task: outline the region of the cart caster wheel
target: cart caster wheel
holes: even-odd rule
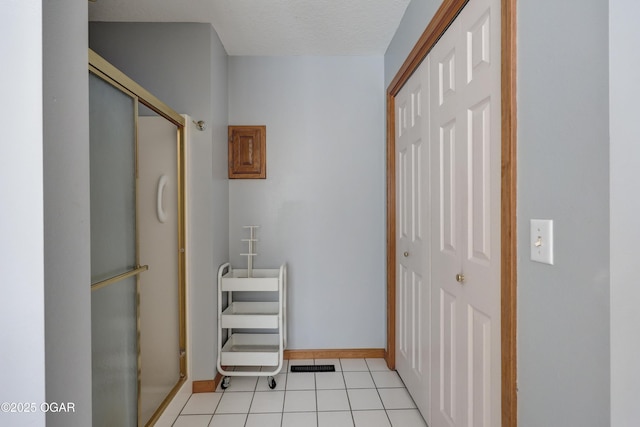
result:
[[[270,389],[275,389],[276,385],[277,385],[275,379],[272,377],[268,377],[267,381]]]
[[[221,389],[224,390],[228,388],[230,384],[230,377],[226,376],[227,377],[224,377],[222,382],[221,385]]]

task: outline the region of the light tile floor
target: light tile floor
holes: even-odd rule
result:
[[[172,427],[427,427],[397,372],[388,370],[383,359],[318,359],[314,360],[296,360],[286,361],[281,373],[275,377],[277,385],[273,391],[268,388],[266,377],[232,377],[229,387],[224,391],[220,388],[214,393],[192,394]],[[288,365],[310,365],[315,364],[334,364],[337,372],[299,373],[290,373]]]

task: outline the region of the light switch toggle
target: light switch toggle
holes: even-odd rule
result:
[[[534,244],[535,247],[541,247],[542,245],[542,237],[540,236],[538,236],[536,242]]]
[[[553,265],[553,220],[546,220],[532,219],[530,225],[530,245],[531,253],[530,257],[532,261]]]

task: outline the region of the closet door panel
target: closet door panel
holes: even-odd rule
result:
[[[491,403],[492,399],[491,392],[492,383],[491,372],[492,343],[492,318],[469,305],[467,305],[467,317],[469,321],[467,333],[468,346],[468,379],[469,407],[467,408],[469,416],[469,425],[476,426],[491,426]]]
[[[491,106],[490,99],[485,99],[480,103],[469,108],[467,129],[468,139],[467,143],[468,161],[468,221],[466,229],[467,233],[467,260],[486,265],[491,258],[491,245],[492,241],[491,228],[491,215],[499,214],[491,210],[491,140]]]
[[[457,188],[457,173],[458,163],[456,159],[458,150],[456,146],[456,122],[453,120],[440,127],[438,146],[438,167],[439,173],[438,180],[439,188],[437,189],[439,196],[439,204],[440,210],[439,215],[438,232],[440,239],[440,251],[448,253],[449,256],[456,257],[459,247],[458,243],[459,225],[459,196]]]
[[[439,312],[440,316],[436,325],[439,330],[439,341],[438,370],[436,374],[439,379],[438,383],[437,398],[438,403],[437,410],[439,417],[436,417],[435,425],[457,425],[458,413],[459,386],[457,366],[457,330],[458,316],[457,297],[441,288],[439,291],[440,295],[439,302]]]
[[[474,21],[466,25],[466,44],[465,49],[467,57],[467,70],[466,80],[467,84],[477,79],[480,73],[486,74],[491,71],[489,68],[492,62],[492,51],[493,47],[491,41],[491,12],[485,8],[479,15],[473,10],[471,14],[467,13],[467,15],[476,15]],[[473,4],[468,10],[475,9],[479,10],[483,7],[478,8]]]
[[[429,105],[424,102],[427,85],[427,66],[422,66],[412,76],[396,99],[396,155],[397,209],[398,227],[396,265],[397,276],[396,315],[397,356],[396,367],[418,407],[427,419],[429,414],[430,364],[429,360],[430,352],[430,321],[431,297],[429,275],[430,260],[429,251],[430,230],[429,213],[429,154],[426,113]]]
[[[500,229],[501,149],[500,96],[501,91],[500,70],[500,2],[493,0],[472,0],[465,8],[459,17],[467,52],[467,81],[461,103],[466,109],[467,146],[466,189],[468,208],[466,240],[466,252],[462,265],[465,275],[464,287],[468,329],[466,333],[468,349],[467,362],[467,402],[468,425],[487,427],[499,425],[501,409],[500,286]]]
[[[456,275],[461,272],[462,258],[464,254],[464,229],[465,203],[464,192],[466,145],[465,147],[466,124],[464,110],[459,103],[460,91],[464,86],[465,59],[459,38],[460,26],[455,20],[430,53],[430,79],[432,91],[438,95],[430,97],[430,134],[432,193],[433,206],[432,229],[440,238],[432,240],[432,292],[440,296],[433,303],[432,332],[433,339],[432,364],[433,379],[432,388],[433,426],[465,426],[466,386],[466,364],[459,361],[465,360],[467,340],[466,335],[465,303],[462,288],[456,280]]]
[[[440,96],[431,100],[431,148],[433,152],[432,173],[438,206],[432,227],[441,234],[438,251],[434,247],[432,279],[434,292],[441,292],[440,304],[433,307],[441,324],[432,330],[441,336],[436,342],[440,349],[434,355],[434,374],[441,377],[434,382],[440,393],[433,393],[434,405],[439,411],[434,412],[433,426],[493,426],[500,415],[500,333],[499,329],[500,303],[499,259],[500,193],[500,151],[499,110],[495,109],[500,97],[499,70],[496,79],[496,55],[500,50],[495,45],[496,10],[492,9],[491,0],[471,0],[430,53],[432,63],[431,80],[437,82]],[[447,404],[450,397],[455,405]],[[454,376],[447,370],[453,368]]]

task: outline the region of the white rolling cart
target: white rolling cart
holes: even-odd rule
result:
[[[225,390],[229,385],[231,376],[268,376],[268,385],[272,390],[277,386],[274,377],[283,367],[283,354],[286,347],[286,283],[287,279],[286,264],[277,269],[252,269],[252,262],[254,242],[254,229],[258,226],[247,226],[250,230],[250,239],[243,239],[249,242],[249,252],[245,254],[249,257],[247,269],[232,269],[229,263],[222,264],[218,271],[218,352],[217,370],[224,376],[221,386]],[[277,293],[277,301],[264,301],[254,302],[234,301],[234,294],[241,292],[266,292]],[[240,366],[251,368],[241,370],[233,370]],[[226,295],[226,304],[222,303]]]

